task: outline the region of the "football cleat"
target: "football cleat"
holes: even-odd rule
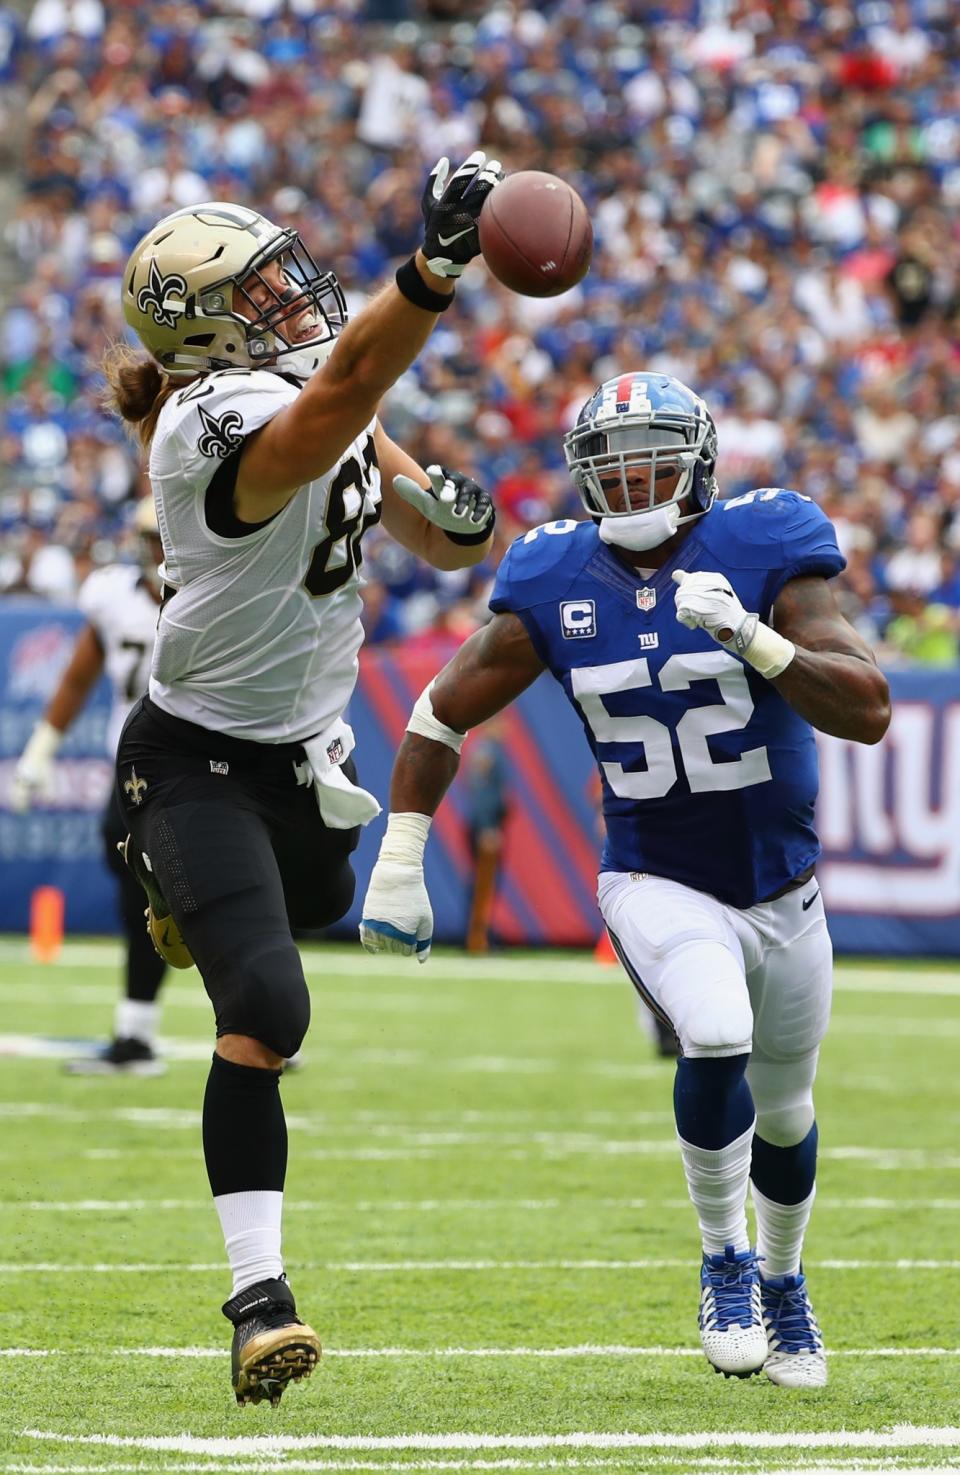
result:
[[[130,1037],[114,1039],[89,1056],[83,1056],[67,1061],[64,1066],[67,1073],[78,1075],[111,1075],[116,1074],[146,1076],[155,1076],[164,1073],[167,1068],[166,1063],[147,1042]]]
[[[722,1254],[704,1254],[701,1272],[701,1293],[699,1317],[700,1338],[705,1355],[715,1370],[727,1376],[747,1377],[761,1370],[770,1354],[762,1318],[760,1281],[756,1252],[751,1249],[738,1252],[729,1244]]]
[[[117,843],[117,849],[146,894],[149,904],[145,912],[147,931],[156,952],[168,965],[178,969],[185,969],[194,966],[194,960],[185,942],[166,902],[152,874],[144,864],[135,846],[130,845],[132,837],[128,835],[125,841]]]
[[[296,1316],[294,1298],[284,1278],[259,1282],[241,1291],[222,1306],[223,1314],[235,1325],[232,1347],[232,1383],[238,1404],[258,1404],[266,1398],[276,1408],[287,1384],[310,1376],[321,1355],[321,1345],[316,1333]]]
[[[827,1384],[827,1364],[821,1333],[806,1290],[805,1277],[801,1274],[761,1280],[762,1313],[769,1348],[763,1371],[776,1385],[792,1388],[821,1388]]]

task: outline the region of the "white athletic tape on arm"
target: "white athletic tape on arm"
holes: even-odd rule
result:
[[[64,737],[64,733],[42,718],[34,729],[26,745],[22,756],[26,759],[37,760],[45,764],[53,760]]]
[[[466,737],[466,733],[459,733],[439,721],[435,716],[430,695],[434,683],[432,681],[419,696],[411,714],[406,730],[447,746],[459,756]]]
[[[766,679],[771,680],[783,673],[793,660],[796,653],[796,645],[762,622],[758,622],[755,634],[749,645],[743,653],[743,658],[748,662]]]
[[[413,812],[399,812],[389,814],[386,830],[381,845],[377,863],[392,861],[408,865],[422,866],[424,851],[432,820],[431,816]]]

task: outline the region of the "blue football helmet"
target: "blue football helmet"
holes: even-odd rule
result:
[[[708,511],[719,491],[716,479],[717,439],[716,426],[702,399],[678,380],[657,372],[629,372],[603,383],[584,405],[572,430],[564,437],[563,446],[568,468],[586,510],[595,517],[627,516],[687,500],[692,518]],[[677,472],[676,486],[671,497],[655,500],[655,479],[666,467]],[[642,469],[648,471],[641,488],[630,472]]]

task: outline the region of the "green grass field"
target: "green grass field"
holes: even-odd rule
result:
[[[33,965],[21,941],[0,944],[0,1269],[0,1472],[411,1470],[851,1471],[960,1470],[960,1105],[960,969],[847,963],[839,967],[833,1027],[822,1059],[818,1098],[822,1151],[819,1198],[805,1260],[813,1297],[832,1356],[829,1388],[803,1394],[714,1376],[697,1349],[698,1238],[671,1135],[671,1064],[654,1059],[623,976],[576,955],[523,954],[480,961],[440,952],[426,967],[366,958],[358,949],[312,949],[306,956],[315,1012],[302,1070],[283,1083],[291,1140],[285,1242],[290,1283],[328,1350],[318,1374],[287,1392],[280,1409],[236,1407],[229,1383],[229,1328],[218,1311],[230,1288],[199,1149],[199,1113],[212,1027],[198,975],[176,975],[166,993],[163,1033],[175,1058],[159,1079],[69,1078],[55,1053],[110,1029],[120,954],[116,944],[69,944],[56,966]]]

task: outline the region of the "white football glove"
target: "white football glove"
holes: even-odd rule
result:
[[[380,858],[374,866],[363,905],[359,933],[364,949],[372,953],[389,953],[407,956],[415,955],[421,964],[426,962],[431,950],[433,931],[433,914],[425,884],[422,865]]]
[[[671,575],[678,587],[675,598],[677,620],[691,629],[702,628],[723,646],[742,656],[754,633],[759,616],[747,612],[724,575],[711,572],[688,573],[677,571]]]
[[[759,620],[759,614],[746,611],[727,579],[722,574],[706,571],[691,573],[675,571],[671,577],[678,586],[675,598],[677,620],[690,629],[702,628],[730,653],[743,659],[770,680],[782,673],[795,657],[795,645]]]
[[[441,529],[455,541],[467,544],[483,542],[489,534],[495,520],[495,510],[490,494],[466,475],[432,464],[426,470],[431,483],[425,489],[410,477],[398,475],[393,478],[393,486],[398,495],[417,510],[425,519]]]
[[[50,796],[53,786],[54,758],[63,736],[61,732],[43,719],[34,730],[14,770],[10,786],[9,801],[11,809],[17,812],[25,812],[39,798]]]

